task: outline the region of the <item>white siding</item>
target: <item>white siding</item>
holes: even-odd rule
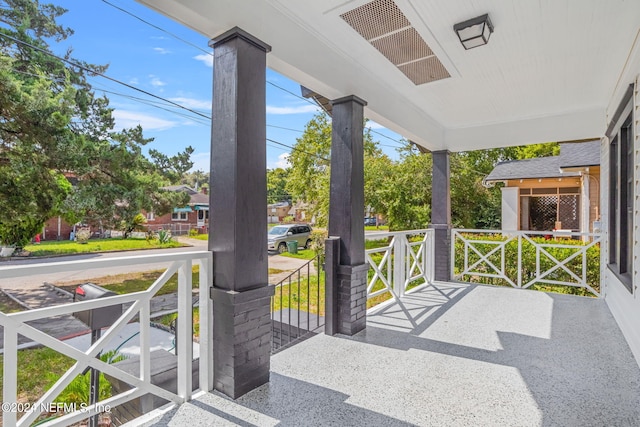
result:
[[[640,216],[640,101],[639,86],[640,80],[636,75],[633,99],[634,153],[634,172],[635,192],[633,233],[634,237],[633,248],[633,295],[629,292],[609,270],[606,266],[608,259],[608,235],[602,247],[602,263],[604,271],[605,297],[608,305],[629,344],[638,364],[640,364],[640,300],[637,287],[640,282],[640,240],[639,236]],[[609,209],[608,205],[609,193],[609,157],[608,142],[605,138],[602,145],[601,167],[601,189],[603,197],[601,199],[603,231],[608,231]]]

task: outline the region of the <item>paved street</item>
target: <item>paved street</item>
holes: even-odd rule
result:
[[[27,259],[21,260],[17,259],[0,262],[0,288],[9,289],[34,289],[39,287],[45,282],[76,281],[80,282],[109,275],[148,271],[162,269],[167,263],[148,263],[119,267],[116,272],[112,267],[106,268],[96,268],[78,271],[35,275],[18,279],[2,279],[2,268],[11,265],[42,264],[40,263],[74,261],[86,259],[101,259],[127,257],[138,255],[148,255],[197,251],[207,249],[207,241],[180,237],[179,240],[193,246],[180,248],[143,250],[135,251],[100,253],[44,258]],[[269,267],[287,271],[295,270],[307,261],[284,257],[277,255],[269,255]]]

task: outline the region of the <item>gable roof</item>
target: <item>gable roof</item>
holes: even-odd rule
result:
[[[600,165],[600,142],[598,139],[593,141],[578,143],[564,143],[560,144],[561,149],[560,154],[560,168],[566,168],[583,167],[596,166]]]
[[[568,169],[592,166],[596,166],[600,164],[600,144],[599,140],[579,143],[560,143],[560,155],[556,156],[528,159],[507,161],[498,163],[484,181],[491,182],[518,179],[575,177],[580,175],[578,171],[572,171]]]

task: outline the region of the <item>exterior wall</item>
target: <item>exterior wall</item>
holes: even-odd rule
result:
[[[58,217],[54,217],[45,222],[44,228],[44,232],[41,236],[41,240],[70,240],[70,235],[73,229],[73,225],[67,223],[62,219]]]
[[[519,210],[520,200],[518,187],[501,187],[502,195],[501,230],[519,230]]]
[[[633,247],[633,295],[625,287],[606,266],[609,258],[608,251],[608,235],[601,247],[601,261],[605,291],[604,295],[607,303],[640,366],[640,299],[638,295],[638,284],[640,280],[640,263],[638,259],[640,255],[639,225],[640,221],[640,173],[638,169],[640,162],[640,127],[639,123],[640,115],[640,97],[638,90],[640,67],[640,49],[637,48],[635,66],[635,88],[633,97],[634,151],[635,158],[634,179],[634,189],[635,193],[633,234],[634,238]],[[608,230],[609,214],[608,202],[609,198],[609,141],[605,138],[602,143],[601,160],[601,195],[602,229],[604,233]],[[612,105],[609,110],[615,110],[618,105]]]
[[[174,233],[183,234],[187,234],[190,228],[197,228],[197,211],[187,212],[187,220],[176,220],[172,219],[172,214],[170,213],[160,216],[155,216],[153,220],[147,220],[147,229],[155,231],[162,228],[170,228]]]
[[[285,217],[289,215],[288,211],[289,212],[291,208],[290,206],[280,206],[276,207],[267,207],[267,214],[268,218],[276,217],[272,219],[277,219],[277,221],[282,221]]]

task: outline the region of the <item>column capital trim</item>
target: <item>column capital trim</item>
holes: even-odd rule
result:
[[[271,46],[265,43],[259,39],[247,32],[236,26],[214,38],[209,41],[209,46],[215,48],[220,45],[228,42],[236,38],[240,38],[246,42],[251,44],[267,53],[271,52]]]
[[[448,149],[444,149],[442,150],[431,150],[431,154],[437,154],[441,153],[450,155],[451,153],[452,155],[451,151],[447,150]]]
[[[354,95],[351,95],[343,97],[334,100],[330,100],[331,105],[335,105],[348,102],[355,102],[361,104],[362,106],[366,106],[367,102],[359,97]]]

